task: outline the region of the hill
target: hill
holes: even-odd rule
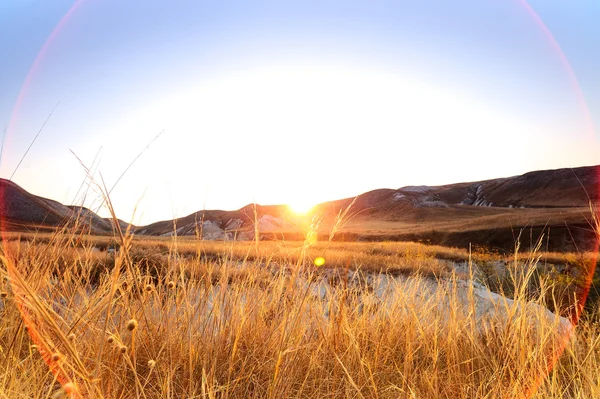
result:
[[[599,180],[600,166],[536,171],[512,177],[437,186],[409,186],[396,189],[379,189],[350,198],[318,204],[305,216],[294,215],[285,205],[259,206],[249,205],[237,211],[224,211],[212,210],[200,211],[179,219],[154,223],[137,229],[138,234],[159,235],[201,235],[206,239],[253,239],[256,228],[262,238],[300,238],[312,220],[320,220],[318,232],[325,237],[330,233],[339,215],[347,209],[346,216],[337,234],[337,239],[356,240],[409,240],[464,247],[471,243],[510,250],[521,230],[525,228],[523,241],[530,246],[544,232],[550,232],[546,242],[547,249],[570,250],[590,249],[594,244],[594,234],[588,223],[591,218],[590,203],[598,203],[600,187]]]
[[[31,194],[16,184],[6,179],[0,179],[0,231],[50,231],[67,226],[76,227],[82,231],[93,234],[112,234],[112,220],[102,218],[92,211],[84,207],[78,206],[66,206],[56,201]]]
[[[210,240],[252,240],[257,233],[261,239],[302,239],[310,224],[322,238],[328,238],[335,230],[334,240],[405,240],[464,247],[473,244],[505,250],[511,250],[517,237],[521,234],[521,241],[530,247],[543,233],[547,250],[591,250],[595,244],[595,235],[589,224],[591,218],[590,203],[598,204],[600,189],[600,165],[576,168],[536,171],[517,176],[437,186],[408,186],[395,189],[377,189],[354,197],[318,204],[306,215],[296,215],[285,205],[263,205],[251,204],[235,211],[213,210],[199,211],[178,219],[162,221],[134,228],[136,235],[163,236],[198,236]],[[87,208],[63,205],[55,201],[33,195],[8,180],[0,179],[0,214],[3,230],[43,230],[54,229],[77,220],[80,225],[94,234],[108,234],[112,232],[111,220],[100,217]],[[122,227],[126,227],[126,223],[119,221]]]

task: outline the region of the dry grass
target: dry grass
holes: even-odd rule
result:
[[[84,397],[89,398],[278,398],[286,397],[419,398],[490,398],[523,397],[533,392],[540,398],[588,398],[600,395],[600,330],[590,322],[577,327],[577,338],[569,341],[555,368],[551,367],[564,337],[558,336],[556,323],[539,315],[537,329],[521,311],[525,297],[516,296],[510,321],[481,331],[476,320],[450,302],[448,312],[439,312],[440,297],[419,298],[428,283],[427,275],[443,279],[449,272],[438,258],[468,260],[467,251],[405,243],[295,243],[284,242],[220,243],[177,239],[136,241],[126,237],[115,256],[94,247],[113,244],[114,238],[75,237],[55,234],[37,237],[34,241],[13,240],[5,242],[2,273],[0,319],[0,398]],[[327,265],[414,275],[410,284],[393,288],[393,299],[384,307],[369,290],[351,290],[347,283],[330,287],[324,297],[313,293],[321,271],[309,263],[316,255],[326,257]],[[553,292],[548,286],[537,300],[541,303]]]
[[[185,260],[193,259],[231,261],[250,261],[267,265],[274,264],[308,265],[317,257],[325,258],[327,267],[335,268],[340,267],[398,274],[413,274],[418,272],[428,275],[441,275],[449,271],[443,260],[456,261],[466,261],[470,259],[469,252],[461,249],[407,242],[381,242],[377,243],[341,242],[314,242],[310,243],[295,241],[207,241],[198,240],[193,237],[179,237],[174,239],[165,237],[132,237],[130,251],[132,257],[141,260],[146,257],[149,261],[164,263],[168,256],[176,256]],[[118,247],[117,240],[107,236],[81,236],[76,239],[63,238],[68,247],[83,249],[94,247],[104,252],[108,248]],[[12,244],[21,241],[41,246],[53,244],[58,234],[11,234],[5,240]],[[472,254],[471,258],[480,261],[498,258],[490,254]]]

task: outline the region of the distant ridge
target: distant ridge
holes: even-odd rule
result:
[[[211,210],[199,211],[178,219],[162,221],[133,228],[137,235],[164,236],[198,236],[210,240],[253,240],[257,230],[261,239],[301,239],[310,220],[320,219],[320,234],[327,235],[340,212],[350,206],[347,219],[338,233],[337,239],[360,240],[413,240],[450,245],[466,246],[470,243],[507,248],[514,244],[515,236],[524,228],[529,228],[530,237],[550,228],[551,233],[547,245],[559,250],[578,248],[577,241],[586,248],[591,245],[590,213],[589,202],[596,204],[600,197],[600,166],[583,167],[536,171],[517,176],[437,186],[408,186],[397,189],[378,189],[361,194],[356,197],[327,202],[316,205],[309,214],[302,217],[294,214],[284,205],[248,205],[236,211]],[[92,234],[108,234],[112,232],[112,221],[100,217],[88,209],[76,206],[65,206],[55,201],[33,195],[8,180],[0,179],[0,214],[3,230],[53,229],[79,217]],[[124,229],[128,224],[120,221]]]
[[[78,206],[66,206],[56,201],[31,194],[13,182],[0,178],[0,230],[5,231],[51,231],[65,226],[76,227],[91,234],[107,234],[112,233],[112,220],[102,218],[92,211],[84,207]]]

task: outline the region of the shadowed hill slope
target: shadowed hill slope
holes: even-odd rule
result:
[[[16,184],[6,179],[0,179],[0,229],[6,231],[51,231],[64,226],[76,226],[83,231],[95,234],[107,234],[112,233],[112,221],[100,217],[92,211],[84,207],[78,206],[66,206],[56,201],[34,195],[28,192]]]

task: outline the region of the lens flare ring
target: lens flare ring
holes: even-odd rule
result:
[[[40,348],[40,352],[48,367],[65,389],[71,391],[72,381],[63,371],[52,362],[50,351],[39,332],[39,327],[32,317],[23,298],[25,294],[18,283],[19,273],[7,258],[3,258],[14,295],[15,301],[32,342]],[[596,135],[589,108],[576,75],[566,55],[548,27],[526,0],[517,0],[517,2],[544,34],[566,71],[576,94],[585,118],[588,132],[593,139]],[[22,107],[25,96],[52,43],[85,0],[77,0],[65,14],[48,37],[32,64],[21,87],[8,124],[5,135],[5,140],[9,138]],[[549,355],[548,367],[539,377],[526,396],[533,397],[558,360],[576,329],[572,328],[568,334],[562,335],[557,350]],[[598,246],[600,237],[596,237],[594,256],[589,269],[589,274],[586,278],[586,283],[579,302],[577,311],[572,314],[571,319],[573,326],[577,325],[588,295],[598,258]],[[6,217],[3,212],[0,216],[0,233],[2,237],[4,253],[10,257],[6,234],[7,230]],[[324,257],[316,257],[313,262],[318,268],[326,263]],[[0,189],[0,204],[4,203],[4,192]],[[75,397],[82,397],[75,391],[71,393]],[[595,203],[592,211],[596,213]]]

